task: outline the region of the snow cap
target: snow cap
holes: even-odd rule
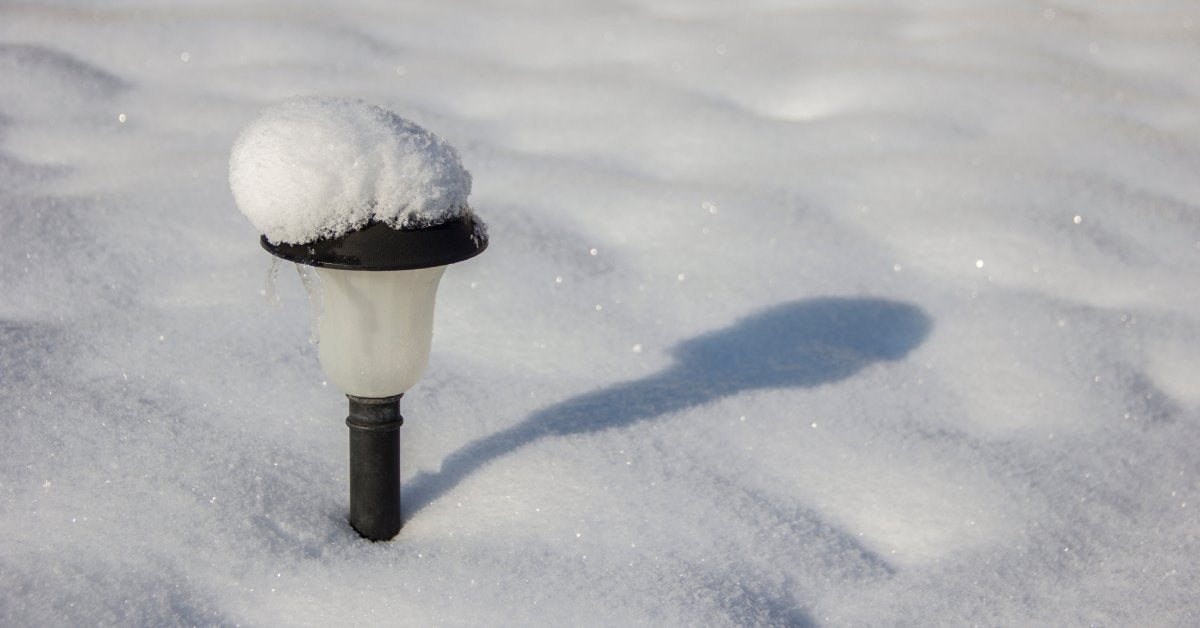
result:
[[[470,175],[462,165],[457,151],[440,137],[386,109],[357,100],[305,96],[291,98],[267,108],[236,139],[230,157],[230,182],[234,198],[240,210],[270,242],[300,244],[343,235],[377,220],[396,228],[422,228],[469,214]]]

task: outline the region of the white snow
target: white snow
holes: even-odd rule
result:
[[[439,137],[388,110],[360,100],[301,96],[270,106],[243,130],[233,145],[229,168],[230,183],[238,208],[271,242],[306,243],[320,238],[337,237],[375,220],[400,229],[436,225],[466,212],[472,182],[455,149]]]
[[[620,3],[179,1],[71,1],[0,6],[0,625],[907,625],[1186,626],[1199,624],[1200,462],[1200,137],[1200,6],[1192,0],[1129,3],[906,0],[826,2],[632,0]],[[347,526],[346,402],[320,372],[304,289],[288,267],[278,280],[279,307],[266,307],[260,292],[271,259],[229,194],[229,147],[263,108],[299,93],[365,100],[440,133],[475,175],[470,205],[491,217],[489,251],[447,270],[439,292],[429,371],[403,400],[404,531],[390,544],[364,544]]]

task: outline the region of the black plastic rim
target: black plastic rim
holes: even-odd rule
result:
[[[361,228],[336,238],[323,239],[304,244],[270,243],[264,235],[260,239],[262,247],[273,255],[292,262],[312,266],[346,270],[378,271],[407,270],[442,266],[462,261],[477,255],[487,248],[488,241],[485,235],[477,234],[474,217],[469,214],[441,224],[415,229],[395,229],[382,222],[372,222]]]

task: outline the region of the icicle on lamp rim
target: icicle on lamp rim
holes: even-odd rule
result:
[[[460,217],[427,227],[411,229],[395,229],[383,222],[373,221],[361,228],[335,238],[325,238],[304,244],[272,243],[264,236],[260,237],[261,246],[272,255],[298,264],[342,270],[381,271],[410,270],[448,265],[469,259],[483,252],[488,246],[488,237],[476,228],[477,219],[469,213]]]

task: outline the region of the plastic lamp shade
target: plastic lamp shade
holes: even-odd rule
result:
[[[434,304],[438,286],[447,265],[476,256],[488,246],[487,234],[469,213],[454,220],[418,229],[394,229],[383,223],[372,223],[342,236],[300,244],[272,243],[263,235],[261,244],[271,255],[314,267],[321,282],[322,315],[318,323],[321,340],[319,356],[323,370],[331,382],[349,397],[350,459],[350,524],[360,535],[377,542],[395,537],[402,524],[400,504],[400,397],[418,381],[427,366],[431,350]]]
[[[422,269],[375,272],[326,268],[316,268],[322,287],[323,314],[319,322],[320,339],[319,358],[326,376],[343,393],[357,397],[380,398],[400,395],[417,383],[427,366],[431,347],[436,292],[446,265]]]
[[[434,305],[437,288],[447,265],[476,256],[487,247],[487,239],[477,227],[476,220],[469,213],[455,220],[419,229],[394,229],[383,223],[373,223],[343,236],[302,244],[270,243],[264,236],[260,242],[267,251],[286,260],[315,267],[321,282],[323,315],[318,323],[321,341],[318,356],[329,380],[346,395],[363,398],[385,398],[399,396],[416,384],[426,368],[430,354]]]

